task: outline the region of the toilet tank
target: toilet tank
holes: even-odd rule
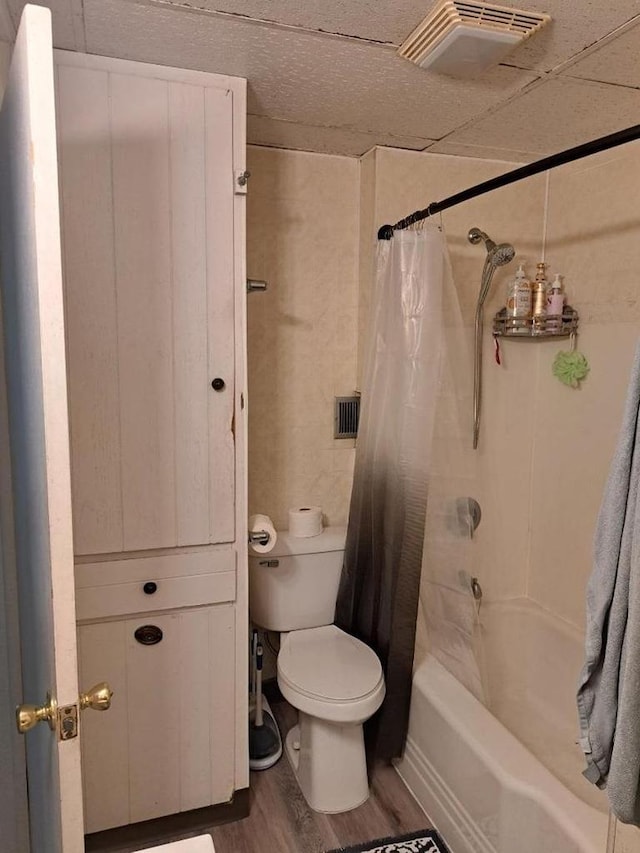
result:
[[[249,607],[251,621],[268,630],[284,632],[333,624],[337,596],[343,561],[346,533],[346,527],[328,527],[318,536],[304,538],[291,536],[288,531],[278,532],[278,539],[272,551],[266,554],[255,555],[249,547]]]

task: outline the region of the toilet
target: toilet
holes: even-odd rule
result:
[[[298,710],[298,722],[286,736],[285,750],[305,799],[315,811],[329,813],[349,811],[365,802],[369,794],[362,724],[380,707],[386,692],[381,664],[376,654],[365,644],[333,625],[346,539],[346,527],[327,527],[321,534],[307,538],[292,537],[287,531],[278,533],[277,543],[270,553],[249,556],[250,611],[252,622],[264,629],[280,632],[281,642],[277,662],[278,685],[285,699]]]

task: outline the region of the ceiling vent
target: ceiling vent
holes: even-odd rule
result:
[[[552,19],[545,13],[528,12],[513,8],[464,0],[440,0],[434,9],[413,31],[398,50],[398,54],[423,68],[440,73],[466,77],[476,75],[499,62],[517,45],[535,33]]]

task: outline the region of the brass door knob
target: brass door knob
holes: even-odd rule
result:
[[[81,711],[90,708],[97,711],[105,711],[109,709],[111,705],[111,700],[113,693],[107,682],[102,682],[93,686],[90,690],[85,693],[81,693],[79,699]]]
[[[19,733],[23,734],[36,726],[38,722],[47,722],[51,730],[55,730],[56,726],[57,708],[57,703],[54,697],[48,692],[45,705],[39,706],[28,704],[22,704],[16,707],[16,722]]]

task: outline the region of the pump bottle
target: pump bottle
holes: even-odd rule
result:
[[[531,316],[532,303],[531,296],[531,284],[526,276],[523,263],[521,263],[518,268],[514,278],[509,284],[507,289],[506,312],[508,318],[527,318]]]
[[[554,280],[551,284],[547,296],[547,327],[548,331],[557,332],[561,330],[562,326],[562,316],[564,304],[564,295],[563,291],[562,278],[560,274],[556,274]]]

